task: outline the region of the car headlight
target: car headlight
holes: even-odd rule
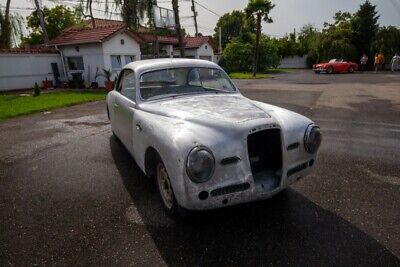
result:
[[[307,127],[304,138],[304,143],[305,149],[308,153],[313,154],[317,151],[321,143],[322,139],[322,135],[319,127],[313,124],[311,124]]]
[[[212,176],[214,171],[215,165],[215,160],[213,155],[211,151],[207,148],[203,146],[197,146],[191,150],[187,158],[186,165],[186,170],[189,177],[192,181],[196,183],[200,183],[208,181]]]

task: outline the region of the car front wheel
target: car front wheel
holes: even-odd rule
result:
[[[179,221],[184,219],[189,216],[189,211],[180,206],[177,202],[172,187],[171,183],[170,178],[163,162],[160,159],[156,166],[156,176],[158,189],[165,209],[168,215],[174,220]]]
[[[350,66],[348,70],[349,73],[353,73],[354,71],[354,67]]]
[[[334,70],[333,67],[329,67],[327,70],[328,75],[329,74],[332,74]]]

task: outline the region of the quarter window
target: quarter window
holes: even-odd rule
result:
[[[134,72],[130,70],[124,70],[122,74],[119,90],[120,90],[120,93],[129,99],[135,102],[136,102],[136,94],[135,77]]]

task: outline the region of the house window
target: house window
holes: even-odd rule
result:
[[[207,49],[207,45],[205,45],[205,49]]]
[[[111,55],[111,65],[112,69],[121,69],[122,64],[121,63],[121,56],[119,55]]]
[[[131,55],[125,55],[125,64],[131,63],[131,62],[135,61],[135,56]]]
[[[69,71],[70,70],[84,70],[83,57],[77,56],[79,57],[67,57],[67,62]]]

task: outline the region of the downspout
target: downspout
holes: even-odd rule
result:
[[[61,50],[59,50],[57,45],[55,45],[56,52],[57,50],[60,54],[61,58],[62,68],[64,76],[64,79],[68,79],[66,70],[65,65],[64,58],[63,54]]]

